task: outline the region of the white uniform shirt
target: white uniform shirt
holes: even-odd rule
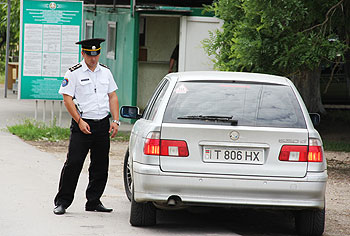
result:
[[[96,68],[93,73],[87,66],[84,60],[82,62],[70,68],[66,73],[63,81],[59,91],[60,94],[65,94],[76,98],[83,112],[82,118],[91,119],[101,119],[107,116],[109,111],[109,98],[108,94],[118,89],[111,72],[108,68],[102,66],[98,63]]]

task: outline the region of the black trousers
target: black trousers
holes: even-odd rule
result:
[[[109,135],[109,116],[99,121],[84,119],[89,125],[92,134],[85,134],[81,132],[77,123],[72,119],[68,154],[61,173],[58,192],[54,200],[55,206],[62,205],[66,208],[70,206],[74,198],[74,194],[81,171],[86,157],[90,149],[89,181],[86,191],[86,199],[87,197],[86,207],[94,207],[100,203],[100,199],[104,191],[108,176],[108,175],[110,140]]]

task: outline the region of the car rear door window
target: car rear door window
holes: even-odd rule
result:
[[[158,86],[155,90],[155,91],[152,97],[147,104],[146,108],[143,114],[143,118],[147,119],[148,120],[153,120],[154,117],[159,106],[167,89],[169,85],[169,80],[165,78],[163,80]]]
[[[174,89],[170,99],[165,113],[163,122],[172,123],[203,124],[228,125],[235,125],[265,127],[298,128],[306,128],[305,121],[300,106],[292,89],[288,86],[272,84],[246,83],[237,83],[216,81],[214,82],[178,82]]]

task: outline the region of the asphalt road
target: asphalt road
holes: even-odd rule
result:
[[[145,228],[133,227],[128,223],[130,204],[122,190],[112,186],[112,183],[108,183],[102,200],[105,205],[114,209],[113,213],[97,213],[84,211],[85,198],[84,194],[88,176],[85,171],[81,174],[73,204],[64,215],[58,216],[53,214],[53,199],[56,193],[59,176],[63,161],[49,153],[43,152],[24,142],[17,137],[5,132],[0,132],[0,184],[1,188],[0,201],[1,205],[0,224],[0,236],[84,236],[147,235],[285,235],[294,235],[293,222],[291,216],[282,212],[274,212],[243,210],[193,209],[189,211],[158,211],[157,226]]]
[[[75,236],[100,235],[106,236],[125,235],[196,235],[204,229],[198,229],[196,225],[185,230],[180,225],[168,229],[164,226],[149,228],[139,228],[131,227],[128,222],[130,203],[126,198],[124,192],[108,185],[102,200],[105,205],[114,209],[113,213],[105,213],[85,212],[84,207],[85,199],[84,194],[87,183],[87,173],[83,172],[81,175],[74,202],[65,215],[59,216],[53,214],[53,199],[56,193],[59,175],[62,165],[62,161],[58,160],[53,156],[47,153],[42,152],[31,146],[25,143],[15,136],[2,132],[0,134],[0,147],[1,151],[0,160],[0,183],[1,189],[0,200],[1,204],[0,225],[0,235],[5,236],[64,236],[77,235]],[[218,235],[212,233],[213,228],[209,230],[207,235]],[[226,235],[221,229],[217,229],[224,233],[219,235]],[[225,233],[232,235],[231,231]]]

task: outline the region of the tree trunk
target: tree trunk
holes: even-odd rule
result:
[[[320,84],[320,80],[321,70],[322,69],[318,68],[312,71],[303,71],[300,73],[292,77],[291,79],[297,88],[302,97],[307,108],[310,113],[315,113],[315,112],[323,114],[326,113],[326,112],[322,103],[321,99]]]

